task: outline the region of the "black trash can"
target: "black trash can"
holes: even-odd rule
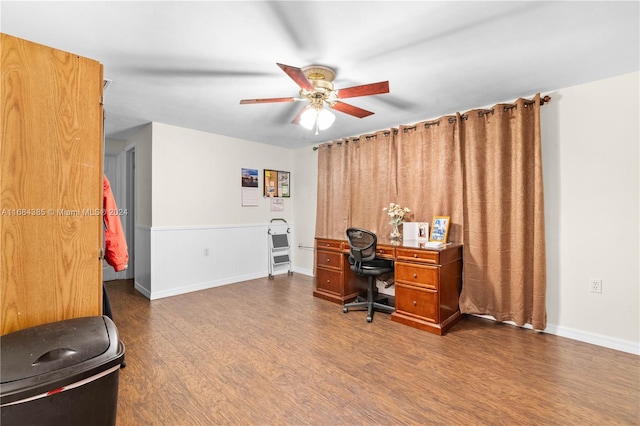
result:
[[[124,360],[124,345],[120,342],[116,325],[106,315],[66,320],[21,330],[0,337],[0,379],[0,410],[2,426],[27,425],[115,425],[116,421],[117,401],[120,365]]]

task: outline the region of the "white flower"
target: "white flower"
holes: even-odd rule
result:
[[[394,203],[390,203],[389,207],[383,208],[383,211],[387,211],[387,213],[391,218],[390,224],[392,225],[399,226],[403,221],[405,214],[410,212],[410,209],[406,207],[402,207],[398,204]]]

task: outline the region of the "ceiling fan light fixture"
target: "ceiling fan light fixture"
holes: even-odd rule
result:
[[[335,115],[326,109],[322,108],[309,107],[301,114],[300,119],[300,125],[309,130],[317,129],[315,130],[324,130],[328,128],[332,125],[335,120]]]
[[[323,108],[318,111],[317,120],[318,118],[318,126],[320,130],[324,130],[328,128],[334,123],[335,119],[335,115],[326,109]]]
[[[299,124],[303,127],[309,130],[313,129],[317,115],[316,109],[312,107],[308,107],[301,115]]]

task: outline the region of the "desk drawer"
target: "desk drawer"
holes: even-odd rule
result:
[[[316,273],[316,284],[317,290],[320,290],[340,296],[342,296],[343,290],[343,277],[342,272],[320,268],[317,268]]]
[[[400,248],[396,248],[396,258],[399,260],[405,260],[435,264],[438,264],[440,260],[440,251],[419,250],[415,249]]]
[[[438,314],[438,294],[435,290],[407,285],[395,282],[396,290],[395,294],[396,302],[396,312],[403,313],[424,320],[436,323],[439,321]]]
[[[396,282],[401,282],[414,285],[426,287],[437,290],[439,286],[439,276],[440,268],[436,266],[417,264],[402,262],[395,262],[395,272],[394,276]]]
[[[316,253],[316,263],[317,267],[321,267],[330,268],[338,270],[341,270],[342,266],[343,255],[342,252],[323,251],[319,250]]]
[[[324,249],[328,250],[332,250],[341,251],[342,249],[342,245],[343,245],[342,241],[337,240],[323,239],[317,239],[317,249],[320,250]]]
[[[391,259],[395,259],[396,249],[394,246],[377,245],[376,250],[376,256],[382,258]]]

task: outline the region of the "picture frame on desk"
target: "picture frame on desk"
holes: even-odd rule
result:
[[[425,222],[403,222],[403,240],[405,241],[409,240],[414,241],[428,241],[429,233],[429,223]]]
[[[446,244],[449,230],[450,222],[450,216],[434,216],[433,220],[432,225],[431,233],[429,239],[430,242],[441,242]]]

